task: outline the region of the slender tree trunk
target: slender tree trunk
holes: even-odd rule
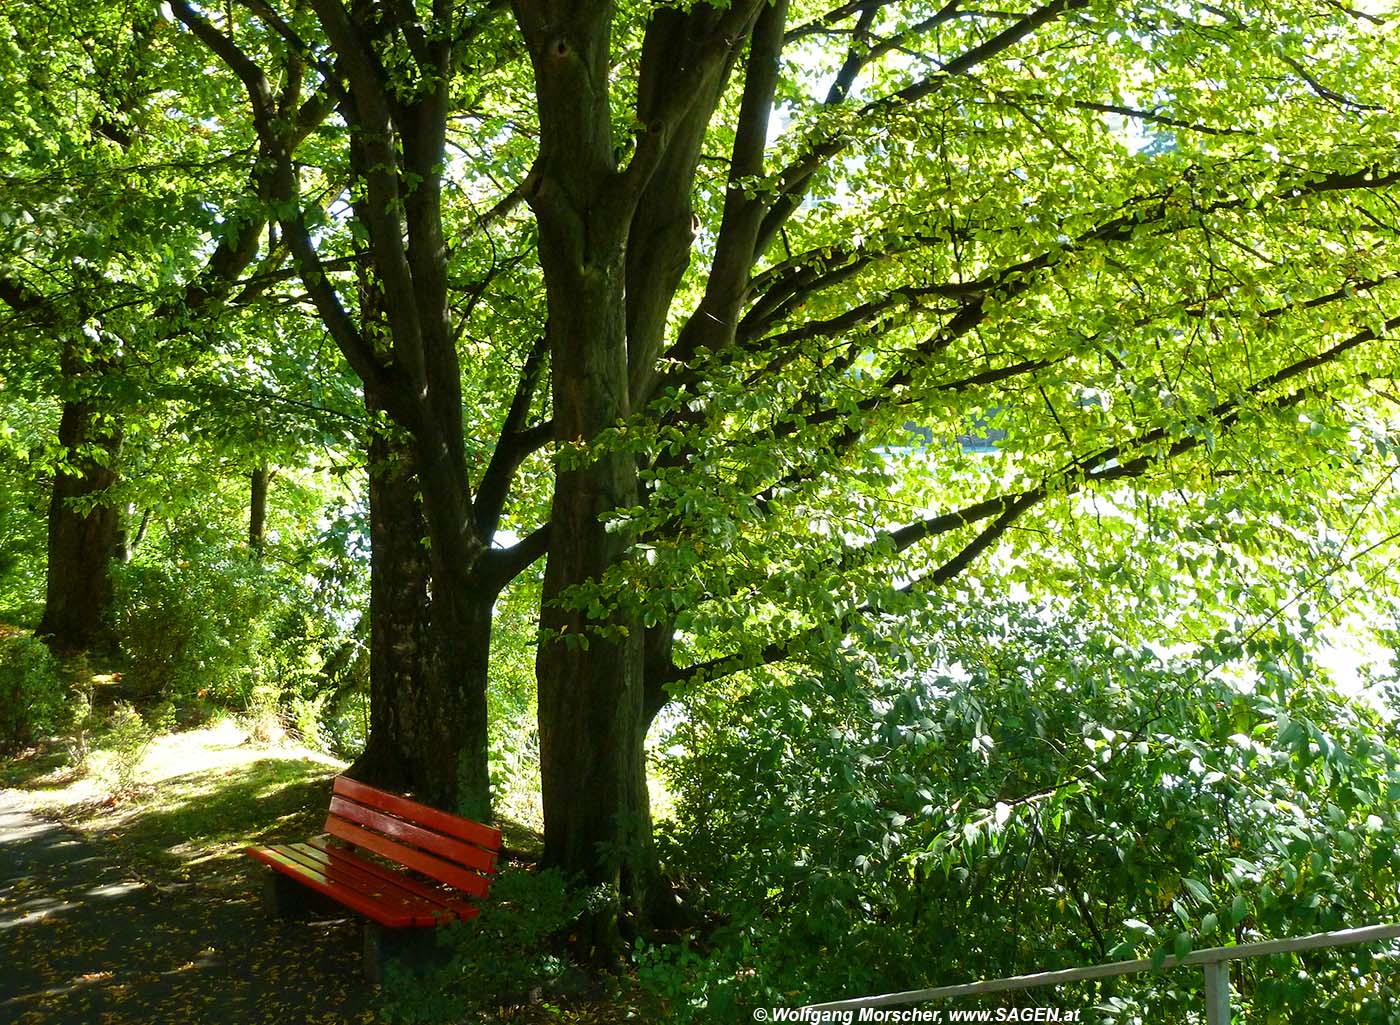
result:
[[[123,564],[129,563],[134,549],[141,539],[132,536],[130,528],[136,511],[134,503],[128,503],[119,511],[116,538],[114,545],[114,560]]]
[[[267,502],[268,490],[271,475],[267,466],[260,466],[252,471],[250,478],[250,493],[248,539],[249,550],[255,558],[261,556],[265,547]]]
[[[64,403],[58,436],[65,463],[56,475],[48,511],[48,557],[45,610],[38,631],[56,652],[75,652],[111,643],[111,610],[113,591],[109,568],[118,551],[120,511],[107,494],[119,478],[116,468],[122,441],[122,430],[93,397],[93,380],[103,371],[68,342],[62,360],[64,375],[78,394]]]

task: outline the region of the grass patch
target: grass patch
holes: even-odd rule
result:
[[[249,844],[301,839],[320,831],[329,799],[330,781],[344,766],[340,762],[298,747],[269,747],[253,744],[232,722],[213,727],[155,736],[140,761],[138,786],[118,799],[103,787],[105,751],[92,752],[85,773],[67,765],[62,751],[33,751],[0,767],[0,781],[26,793],[28,807],[115,848],[118,857],[138,870],[167,882],[193,880],[212,885],[242,881],[251,869],[241,851]]]

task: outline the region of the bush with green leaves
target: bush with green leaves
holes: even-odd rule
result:
[[[510,869],[499,875],[477,918],[438,928],[438,939],[447,956],[444,965],[425,978],[392,969],[386,990],[385,1015],[394,1023],[422,1023],[460,1021],[471,1011],[526,1000],[557,982],[571,967],[563,953],[562,933],[584,913],[585,899],[570,891],[562,875],[555,871],[530,872]]]
[[[125,680],[136,696],[142,699],[161,697],[188,699],[200,695],[214,695],[230,703],[251,697],[250,653],[258,645],[271,598],[259,585],[256,568],[232,563],[217,568],[162,562],[124,566],[116,573],[117,629],[126,661]]]
[[[69,681],[70,674],[44,644],[27,633],[0,631],[0,753],[9,752],[35,740],[61,735],[71,726],[77,712]]]
[[[647,952],[640,977],[666,1003],[671,1020],[734,1020],[751,1009],[1008,975],[1394,920],[1397,908],[1400,749],[1393,724],[1366,702],[1339,695],[1286,630],[1220,636],[1204,648],[1173,655],[1130,641],[1082,607],[1052,610],[992,602],[945,611],[945,628],[919,646],[870,635],[822,674],[753,674],[744,686],[694,696],[672,739],[685,754],[667,763],[679,813],[664,848],[671,867],[717,927],[685,946]],[[1241,1004],[1268,1021],[1400,1021],[1385,948],[1318,954],[1285,968],[1251,963],[1237,972]],[[1063,999],[1101,1005],[1101,1021],[1176,1020],[1201,1006],[1199,973],[1183,971],[1065,992]]]
[[[124,656],[124,679],[129,693],[140,703],[164,699],[187,705],[201,701],[213,706],[242,711],[268,706],[306,717],[306,706],[297,711],[291,706],[298,698],[314,701],[327,648],[331,648],[338,628],[315,609],[284,567],[269,568],[244,558],[234,557],[202,563],[157,561],[120,567],[116,574],[117,594],[116,630]]]

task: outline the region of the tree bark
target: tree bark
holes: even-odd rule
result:
[[[371,544],[370,733],[366,748],[350,770],[352,776],[384,787],[412,791],[425,802],[481,819],[488,817],[489,784],[485,768],[486,728],[485,689],[494,594],[476,593],[476,600],[457,603],[466,615],[449,616],[435,599],[431,561],[424,544],[426,528],[412,452],[406,440],[376,430],[369,443]]]
[[[75,393],[64,402],[58,438],[64,461],[56,475],[48,509],[48,557],[45,611],[37,631],[55,652],[71,653],[111,644],[111,611],[113,592],[109,568],[118,551],[120,511],[108,494],[118,480],[117,463],[122,441],[122,428],[96,397],[95,381],[99,380],[104,368],[70,341],[65,343],[61,366],[66,380]]]
[[[557,457],[537,661],[545,862],[613,895],[591,917],[585,940],[602,959],[611,956],[625,930],[645,929],[657,878],[645,766],[645,736],[653,714],[644,695],[646,650],[643,624],[621,595],[624,562],[635,538],[608,519],[638,501],[638,467],[633,453],[589,447],[602,432],[627,420],[634,395],[650,391],[672,300],[687,265],[694,234],[691,189],[707,127],[733,63],[763,3],[655,11],[647,27],[638,86],[636,149],[625,167],[619,167],[613,145],[609,90],[611,5],[579,5],[566,15],[521,1],[513,6],[531,52],[540,117],[540,153],[526,197],[539,224],[539,252],[546,285]],[[602,589],[601,601],[584,597]]]
[[[417,740],[414,727],[430,670],[430,631],[424,611],[430,606],[430,574],[422,539],[426,533],[411,454],[405,442],[391,433],[374,428],[368,443],[369,509],[371,549],[370,644],[370,728],[365,749],[349,771],[352,777],[390,789],[411,790],[417,785],[413,753]],[[372,414],[375,406],[366,391],[367,404]]]
[[[385,414],[408,400],[403,394],[385,396],[379,386],[365,383],[365,402],[372,426],[368,446],[371,543],[370,732],[365,750],[350,771],[356,778],[392,789],[410,791],[429,804],[485,821],[490,817],[486,700],[492,609],[498,589],[484,581],[480,562],[463,567],[444,557],[433,524],[425,505],[453,486],[441,467],[424,461],[423,431],[410,432]],[[390,300],[378,278],[362,269],[359,286],[361,330],[367,338],[386,336]]]
[[[542,123],[541,148],[534,187],[527,197],[540,227],[540,252],[547,293],[555,436],[562,453],[556,463],[549,552],[542,593],[541,644],[537,654],[538,710],[546,864],[606,893],[585,925],[582,943],[596,956],[607,959],[618,948],[622,916],[636,907],[622,886],[646,877],[631,861],[646,848],[651,823],[645,807],[638,807],[636,782],[645,771],[641,763],[641,629],[633,616],[606,603],[591,616],[576,601],[576,586],[600,583],[621,561],[631,540],[625,532],[606,529],[606,514],[636,503],[636,460],[625,452],[587,452],[584,445],[625,418],[630,410],[626,318],[626,240],[634,198],[623,188],[614,161],[607,96],[609,12],[602,5],[577,12],[566,24],[523,18],[535,68]]]
[[[592,943],[602,953],[615,946],[621,913],[638,913],[645,899],[638,886],[650,873],[638,860],[649,850],[650,828],[643,757],[641,629],[634,614],[613,608],[594,620],[576,606],[574,585],[600,581],[621,562],[630,541],[625,532],[606,529],[605,514],[636,503],[636,464],[626,452],[587,457],[582,465],[557,469],[551,523],[551,541],[542,594],[541,643],[537,658],[542,791],[545,822],[545,864],[579,876],[590,885],[605,887],[622,902],[612,902],[593,920]],[[552,316],[556,422],[560,444],[592,437],[627,414],[626,336],[619,322],[622,304],[603,304],[579,286],[576,302],[551,303],[552,310],[571,309],[573,316]],[[602,280],[620,282],[622,266],[620,259]]]

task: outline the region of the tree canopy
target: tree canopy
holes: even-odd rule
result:
[[[172,2],[0,15],[7,82],[22,101],[0,116],[6,162],[0,282],[9,458],[31,509],[49,484],[47,633],[62,636],[55,566],[96,566],[84,593],[102,598],[109,534],[212,473],[211,491],[309,462],[317,451],[358,494],[356,537],[370,539],[370,737],[357,772],[481,815],[491,807],[491,658],[535,644],[545,860],[615,895],[591,933],[601,950],[675,912],[652,845],[644,738],[668,703],[691,710],[828,672],[844,652],[908,668],[974,604],[1011,594],[1083,622],[1118,621],[1131,646],[1210,641],[1223,663],[1259,652],[1241,640],[1297,614],[1300,633],[1354,605],[1389,556],[1400,304],[1400,63],[1393,5],[1375,2],[1175,3],[742,0],[672,3],[241,0],[221,7]],[[492,607],[512,585],[536,604],[538,637],[502,638]],[[78,640],[94,637],[102,601],[89,604]]]

